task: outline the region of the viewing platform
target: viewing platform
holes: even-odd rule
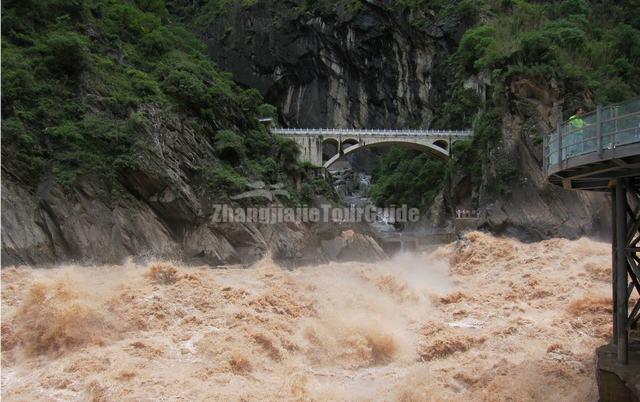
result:
[[[544,169],[550,182],[568,189],[575,189],[597,191],[609,191],[611,179],[629,177],[637,187],[640,179],[636,173],[640,167],[640,97],[625,102],[604,107],[600,106],[593,112],[580,116],[581,123],[568,121],[557,125],[556,132],[544,138]]]
[[[640,367],[640,335],[638,328],[640,317],[640,233],[640,97],[622,103],[597,107],[595,112],[573,117],[568,121],[557,125],[556,132],[545,137],[543,150],[544,162],[543,168],[550,183],[569,189],[608,192],[612,200],[612,317],[612,343],[598,349],[596,367],[600,401],[640,401],[640,377],[637,372]]]

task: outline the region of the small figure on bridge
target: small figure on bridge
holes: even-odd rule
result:
[[[574,115],[572,115],[569,119],[570,124],[575,128],[581,128],[585,126],[585,123],[582,117],[585,113],[583,109],[580,106],[576,111]]]
[[[571,132],[567,136],[568,146],[566,152],[566,156],[570,156],[581,153],[584,145],[583,141],[584,139],[584,131],[583,129],[586,124],[582,117],[585,113],[582,107],[578,107],[574,115],[569,118],[569,122],[571,126]]]

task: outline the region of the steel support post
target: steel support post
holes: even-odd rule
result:
[[[632,299],[632,295],[636,292],[635,302],[627,316],[627,330],[636,329],[640,318],[640,259],[638,256],[640,237],[640,196],[638,187],[632,185],[633,181],[627,181],[626,186],[627,201],[626,210],[628,215],[627,234],[625,244],[625,251],[627,275],[629,282],[627,286],[627,307]]]
[[[627,264],[625,256],[625,249],[627,230],[627,222],[626,211],[627,207],[626,196],[626,187],[623,179],[616,179],[615,213],[616,227],[616,264],[615,268],[616,274],[616,305],[617,315],[616,319],[617,325],[617,351],[618,363],[627,364],[628,358],[627,301]]]

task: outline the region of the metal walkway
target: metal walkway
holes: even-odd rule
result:
[[[473,134],[471,130],[449,130],[409,129],[405,130],[381,129],[363,129],[333,128],[329,129],[319,128],[312,129],[302,128],[271,128],[271,132],[275,134],[287,136],[322,136],[369,137],[464,137],[472,137]]]
[[[604,107],[598,106],[597,111],[581,116],[584,126],[578,127],[568,122],[558,123],[556,132],[544,138],[544,167],[550,182],[571,189],[608,191],[611,179],[626,177],[638,179],[636,173],[640,166],[640,97],[629,101]]]
[[[613,341],[616,346],[618,363],[627,364],[629,353],[629,337],[632,330],[637,329],[640,318],[640,297],[631,305],[633,292],[640,294],[640,216],[640,97],[625,102],[604,107],[598,106],[596,111],[581,117],[585,125],[568,122],[558,123],[556,132],[546,137],[544,143],[544,169],[550,182],[568,189],[572,189],[609,192],[612,197],[612,255]]]

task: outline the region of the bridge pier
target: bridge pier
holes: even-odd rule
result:
[[[639,189],[633,186],[627,179],[618,178],[614,181],[615,187],[612,192],[613,200],[613,220],[612,243],[613,309],[613,343],[617,345],[617,359],[620,364],[627,364],[629,360],[629,334],[631,330],[637,327],[640,316],[640,299],[636,301],[629,313],[630,296],[634,289],[640,294],[640,258],[637,253],[639,249],[638,244],[640,240],[640,196]]]
[[[322,166],[323,162],[322,151],[322,140],[320,137],[302,136],[290,136],[299,146],[300,150],[300,154],[299,159],[302,161],[307,161],[317,166]]]

